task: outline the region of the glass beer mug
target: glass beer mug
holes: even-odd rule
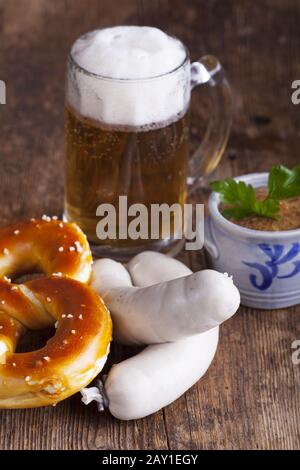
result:
[[[94,31],[83,36],[74,43],[68,58],[65,115],[66,167],[65,202],[64,219],[77,223],[86,234],[95,255],[127,258],[145,249],[153,249],[170,253],[179,242],[173,221],[168,238],[161,231],[156,239],[151,238],[151,218],[149,214],[147,235],[133,239],[124,234],[124,221],[128,214],[121,214],[120,196],[126,196],[127,208],[141,203],[150,213],[153,205],[183,206],[187,201],[188,195],[198,186],[201,179],[212,172],[220,161],[228,138],[232,115],[232,104],[230,88],[218,59],[212,56],[206,56],[191,64],[188,50],[180,41],[155,28],[127,27],[123,26]],[[189,157],[189,112],[191,91],[194,87],[208,83],[212,102],[210,119],[206,133],[196,153]],[[115,209],[112,231],[99,238],[98,222],[110,206]]]

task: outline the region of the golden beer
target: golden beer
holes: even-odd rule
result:
[[[66,166],[65,215],[68,220],[75,222],[79,225],[93,243],[112,247],[117,246],[123,247],[133,243],[147,245],[147,240],[111,240],[98,240],[96,233],[96,226],[99,219],[96,215],[97,206],[103,203],[111,203],[118,212],[119,196],[125,194],[128,198],[128,205],[136,203],[142,203],[148,208],[150,213],[151,204],[159,204],[166,203],[170,206],[175,203],[184,204],[186,200],[187,160],[188,152],[188,112],[175,121],[165,125],[157,125],[134,128],[123,126],[113,126],[81,116],[67,104],[65,110],[65,132],[67,161]]]

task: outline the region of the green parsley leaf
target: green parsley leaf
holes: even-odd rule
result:
[[[269,198],[269,197],[264,200],[258,200],[256,196],[255,190],[252,185],[249,185],[242,181],[238,181],[228,178],[221,181],[215,181],[211,183],[212,189],[220,194],[221,201],[232,207],[227,207],[223,212],[224,217],[237,220],[254,215],[265,216],[265,217],[276,218],[279,211],[279,202],[275,199]]]
[[[236,180],[230,178],[224,179],[226,180],[212,182],[211,185],[212,189],[220,194],[222,202],[229,204],[236,204],[245,207],[251,207],[252,203],[256,200],[256,197],[254,189],[251,185],[247,185],[245,182],[241,181],[237,182]]]
[[[249,211],[242,207],[229,207],[231,208],[227,208],[222,211],[223,216],[228,219],[233,219],[238,221],[246,217],[253,215],[254,214],[250,211]]]
[[[266,199],[262,200],[256,200],[255,205],[255,213],[259,215],[264,217],[268,217],[276,219],[279,211],[280,210],[279,201],[275,199],[273,199],[268,196]]]
[[[278,215],[280,207],[278,202],[283,199],[287,199],[300,196],[300,165],[295,166],[292,170],[282,165],[273,166],[269,174],[268,183],[268,196],[263,200],[257,199],[256,193],[254,188],[242,181],[238,182],[230,178],[220,181],[211,182],[212,189],[220,194],[220,198],[222,202],[229,206],[224,209],[223,214],[226,218],[231,218],[236,220],[240,220],[245,217],[255,215],[274,218]]]
[[[292,198],[300,195],[300,165],[298,165],[291,170],[281,164],[272,168],[269,174],[268,185],[269,197],[277,200]]]

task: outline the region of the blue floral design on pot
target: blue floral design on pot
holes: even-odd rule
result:
[[[288,274],[280,275],[280,266],[290,262],[292,260],[300,253],[300,243],[295,242],[284,254],[285,248],[283,244],[276,244],[272,245],[265,243],[258,244],[258,248],[270,259],[263,264],[255,262],[250,262],[242,261],[247,266],[253,268],[259,271],[262,279],[262,283],[259,283],[257,275],[252,273],[249,276],[249,280],[254,287],[260,290],[267,290],[271,285],[274,278],[283,279],[291,278],[300,273],[300,260],[295,260],[292,264],[291,270]]]

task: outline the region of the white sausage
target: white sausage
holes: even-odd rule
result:
[[[124,344],[148,344],[161,343],[180,340],[189,336],[207,331],[217,326],[232,316],[239,306],[240,298],[239,293],[232,281],[228,276],[212,270],[205,270],[176,279],[144,287],[130,287],[130,279],[125,267],[121,264],[109,259],[104,259],[94,262],[91,286],[102,296],[112,315],[114,327],[114,339]],[[161,270],[163,277],[168,262],[172,263],[171,274],[174,265],[173,260],[164,255],[159,255],[164,257],[164,261],[159,260],[156,271],[159,279]],[[152,281],[155,272],[152,265],[149,271],[146,268],[143,286],[151,277]],[[130,271],[133,266],[133,275],[138,279],[136,265],[134,261],[128,266]],[[184,265],[183,270],[185,275],[187,269]],[[163,269],[159,269],[163,265]]]
[[[105,390],[100,392],[96,387],[82,390],[83,402],[87,404],[94,400],[98,401],[101,410],[103,405],[103,393],[105,393],[110,412],[118,419],[129,420],[141,418],[153,413],[174,401],[184,393],[203,376],[213,359],[218,343],[218,327],[201,334],[186,338],[175,343],[169,343],[149,346],[140,353],[133,357],[113,366],[108,375],[105,385]],[[162,255],[157,256],[151,261],[149,255],[143,253],[138,256],[138,268],[134,257],[128,268],[133,268],[141,285],[145,285],[151,277],[151,282],[160,282],[168,279],[174,275],[174,265],[173,260]],[[177,276],[185,275],[188,269],[182,263],[176,262]],[[156,261],[160,264],[164,257],[165,264],[164,270],[154,269]]]
[[[218,344],[218,327],[207,332],[175,342],[149,346],[137,355],[112,367],[105,384],[106,393],[109,398],[109,408],[111,413],[119,419],[126,420],[142,418],[155,412],[173,402],[183,394],[203,376],[213,359]],[[127,266],[135,286],[145,286],[185,276],[191,273],[190,269],[180,262],[172,258],[167,258],[164,254],[149,252],[143,252],[132,259]]]
[[[193,272],[181,262],[175,259],[158,252],[148,251],[144,251],[133,258],[128,262],[127,267],[130,273],[133,285],[141,287],[149,286],[158,283],[186,276]]]
[[[149,415],[170,404],[183,394],[204,375],[213,359],[218,344],[218,327],[206,332],[175,342],[148,346],[140,353],[112,367],[105,383],[105,389],[109,404],[109,409],[112,415],[121,420],[128,420],[141,418]]]

